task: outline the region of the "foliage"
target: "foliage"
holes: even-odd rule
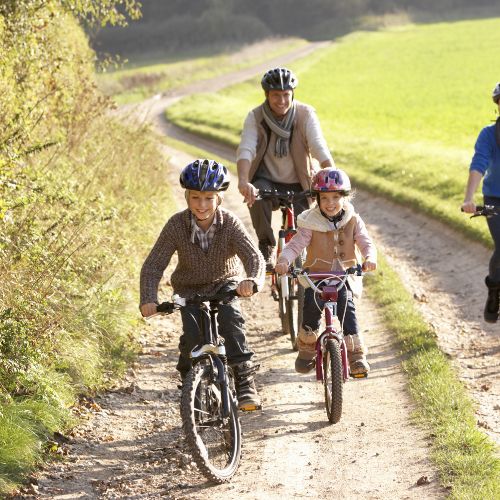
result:
[[[50,17],[55,17],[62,13],[68,13],[77,18],[88,23],[90,25],[98,24],[103,27],[108,24],[126,26],[127,17],[137,20],[140,16],[140,4],[138,0],[24,0],[2,0],[0,7],[0,15],[8,19],[16,18],[22,21],[22,27],[25,29],[30,27],[30,18],[36,18],[45,12],[49,13]],[[39,20],[38,27],[42,26],[43,21]]]
[[[125,128],[112,116],[109,101],[97,92],[93,77],[93,54],[81,29],[67,10],[71,7],[79,15],[110,20],[112,6],[120,2],[39,2],[33,1],[2,2],[0,13],[0,166],[0,491],[4,492],[39,460],[43,453],[42,440],[71,422],[70,408],[79,393],[98,390],[120,371],[135,353],[137,279],[132,270],[136,270],[146,251],[145,242],[153,239],[150,213],[169,193],[155,188],[163,183],[164,162],[146,127]]]
[[[246,43],[258,40],[265,36],[300,37],[316,40],[339,37],[351,31],[353,27],[366,25],[366,18],[371,18],[367,29],[377,28],[384,20],[384,16],[402,12],[411,18],[433,15],[446,18],[455,16],[466,17],[482,15],[491,16],[491,9],[499,12],[495,0],[477,0],[473,6],[466,0],[333,0],[274,0],[271,5],[267,0],[194,0],[187,1],[142,0],[143,17],[139,22],[133,23],[125,29],[109,28],[96,32],[93,44],[97,51],[131,57],[146,52],[176,53],[180,49],[203,47],[217,43]]]

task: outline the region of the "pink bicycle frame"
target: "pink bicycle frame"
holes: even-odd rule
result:
[[[341,351],[343,379],[345,382],[349,377],[349,365],[347,355],[347,351],[342,331],[338,330],[334,324],[334,320],[337,316],[335,311],[338,297],[338,290],[336,286],[324,286],[321,290],[321,297],[325,302],[324,308],[325,324],[325,329],[316,341],[316,379],[321,382],[324,378],[322,361],[324,348],[328,339],[333,339],[339,342]],[[321,279],[331,277],[332,273],[326,274],[320,273],[312,273],[307,276],[312,279],[317,278]]]

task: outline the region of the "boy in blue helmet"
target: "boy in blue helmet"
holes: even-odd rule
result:
[[[239,296],[250,297],[256,284],[258,290],[262,289],[265,276],[265,262],[242,223],[235,215],[221,207],[224,192],[229,186],[229,174],[225,166],[213,160],[199,159],[186,166],[180,174],[180,183],[184,190],[188,208],[177,213],[168,220],[149,255],[142,266],[140,284],[140,313],[146,317],[156,313],[158,285],[174,252],[178,254],[178,263],[170,278],[174,293],[186,298],[191,298],[197,294],[205,296],[236,287]],[[233,366],[236,376],[236,387],[240,410],[260,409],[260,400],[254,384],[255,365],[252,359],[254,354],[247,344],[244,323],[238,299],[226,304],[220,304],[218,316],[219,332],[224,337],[229,366]],[[183,331],[179,345],[180,354],[177,368],[183,378],[190,368],[189,353],[198,344],[199,331],[196,321],[197,309],[182,308]],[[243,270],[247,278],[240,279]]]

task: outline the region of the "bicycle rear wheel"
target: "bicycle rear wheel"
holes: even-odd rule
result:
[[[327,340],[323,356],[323,380],[325,395],[325,405],[328,418],[331,423],[338,423],[342,415],[343,393],[343,378],[341,353],[339,343],[333,339]]]
[[[183,385],[181,403],[181,414],[185,436],[194,459],[203,475],[208,479],[219,484],[228,482],[235,473],[239,465],[241,456],[241,430],[237,408],[234,398],[230,396],[230,409],[228,417],[223,417],[222,389],[219,383],[214,379],[211,366],[199,362],[190,371]],[[233,372],[229,372],[230,378]]]

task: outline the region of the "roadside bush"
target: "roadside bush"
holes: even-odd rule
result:
[[[84,15],[93,3],[105,10],[111,8],[112,1],[96,2],[81,2],[28,0],[2,3],[0,9],[0,162],[0,492],[5,492],[43,456],[42,441],[56,430],[63,430],[71,421],[71,407],[81,392],[90,393],[103,387],[124,368],[135,352],[137,277],[138,262],[144,257],[143,241],[151,241],[149,223],[152,206],[165,204],[166,192],[155,187],[163,184],[164,162],[147,128],[124,126],[111,116],[109,102],[97,92],[93,79],[93,54],[81,29],[68,10]]]

